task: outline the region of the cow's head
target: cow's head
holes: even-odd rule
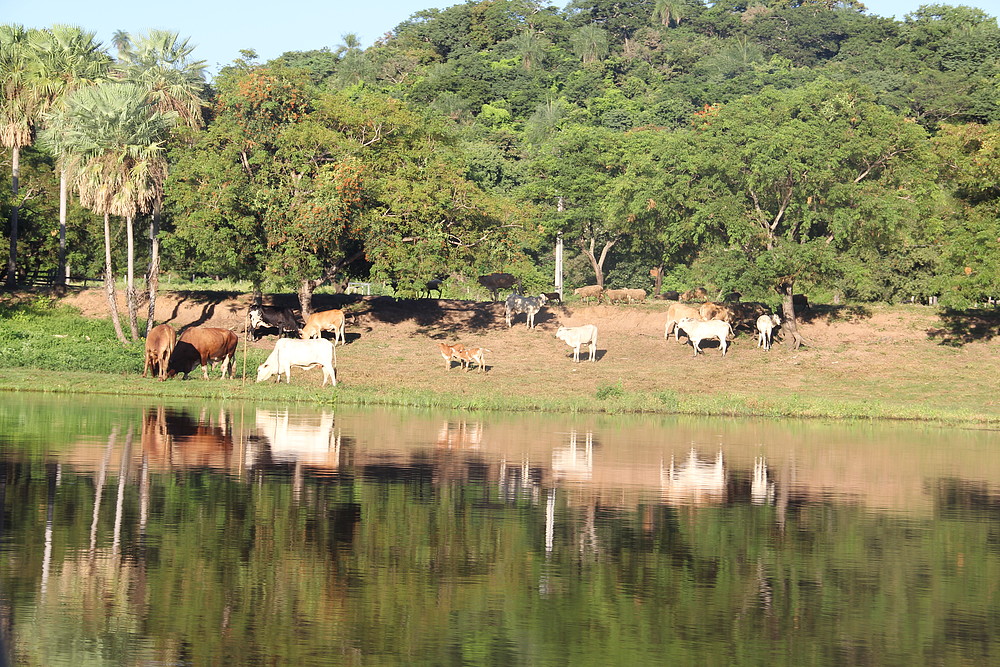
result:
[[[276,370],[273,364],[266,361],[258,367],[257,376],[257,382],[261,382],[267,380],[275,374]]]

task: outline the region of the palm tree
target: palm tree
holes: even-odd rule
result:
[[[676,26],[684,19],[684,4],[679,0],[656,0],[652,15],[654,19],[658,19],[665,26],[669,26],[672,21]]]
[[[588,24],[579,28],[571,34],[570,40],[574,54],[585,63],[597,62],[609,54],[609,42],[608,33],[594,24]]]
[[[105,285],[116,333],[122,342],[127,342],[118,319],[111,251],[110,215],[123,216],[126,220],[128,255],[127,296],[132,339],[139,339],[134,289],[134,219],[137,214],[149,211],[160,196],[166,171],[164,142],[175,116],[156,111],[148,100],[148,91],[132,83],[103,82],[93,86],[79,89],[67,98],[65,107],[52,114],[48,125],[43,132],[43,141],[51,147],[67,170],[84,206],[104,216],[105,240]]]
[[[0,25],[0,85],[2,92],[0,99],[0,144],[12,150],[12,201],[10,219],[10,248],[7,268],[6,285],[13,286],[16,282],[19,203],[20,149],[33,143],[38,118],[43,109],[43,99],[31,78],[29,68],[31,57],[29,38],[33,31],[18,25]]]
[[[100,43],[95,40],[95,33],[85,31],[76,26],[56,25],[49,30],[40,30],[34,33],[30,41],[33,54],[34,78],[46,102],[46,108],[57,108],[63,104],[68,95],[81,86],[93,84],[107,76],[110,58],[102,49]],[[66,277],[66,230],[68,182],[66,170],[60,167],[59,253],[58,261],[57,282],[64,285]]]
[[[190,58],[194,48],[186,40],[180,40],[176,32],[151,30],[146,34],[133,37],[123,33],[115,35],[120,57],[116,70],[119,77],[138,85],[147,91],[148,99],[158,112],[170,114],[180,122],[194,130],[203,126],[202,110],[205,105],[205,61],[195,61]],[[147,333],[153,328],[159,273],[159,231],[162,206],[162,182],[158,186],[150,220],[150,262],[147,278],[148,302]],[[166,179],[165,169],[161,178]]]
[[[545,49],[549,42],[544,36],[532,30],[527,30],[513,37],[511,41],[522,61],[522,65],[525,69],[530,71],[532,67],[539,64],[543,60],[545,53]]]

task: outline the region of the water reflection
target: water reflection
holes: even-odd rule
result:
[[[30,424],[11,402],[1,406],[0,474],[0,612],[11,629],[19,664],[64,664],[85,659],[122,664],[153,662],[260,664],[400,663],[483,664],[501,654],[511,663],[558,664],[580,661],[708,664],[722,655],[758,656],[728,662],[911,664],[976,662],[1000,649],[990,629],[997,602],[992,583],[1000,569],[1000,471],[997,434],[907,428],[797,423],[516,416],[488,417],[272,406],[105,405],[74,414],[63,405],[33,406],[31,415],[65,423],[64,433],[39,442],[9,427]]]

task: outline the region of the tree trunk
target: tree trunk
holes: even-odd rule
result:
[[[661,294],[662,285],[663,269],[663,265],[661,264],[650,271],[654,280],[654,288],[653,292],[655,296]]]
[[[19,204],[18,200],[19,192],[19,147],[15,146],[12,149],[12,194],[10,218],[10,245],[6,281],[7,287],[13,287],[16,283],[17,249],[19,214]]]
[[[776,290],[782,295],[782,303],[783,319],[781,324],[782,328],[790,337],[792,344],[792,350],[795,351],[805,342],[801,335],[797,329],[797,320],[794,308],[793,292],[794,286],[794,279],[789,277],[782,279]]]
[[[110,230],[109,215],[105,212],[104,219],[105,257],[106,261],[105,274],[105,287],[107,296],[109,303],[110,313],[117,338],[124,343],[129,342],[124,333],[121,324],[118,311],[114,277],[112,270],[111,247],[111,235]]]
[[[595,275],[596,284],[603,289],[604,283],[603,265],[607,257],[609,250],[617,243],[617,239],[605,242],[599,258],[595,253],[596,239],[592,237],[589,241],[589,247],[583,239],[580,240],[581,249],[591,262]]]
[[[68,274],[66,266],[66,238],[67,216],[67,194],[68,190],[67,177],[65,169],[60,169],[59,219],[59,244],[58,263],[56,281],[57,285],[66,285],[68,278]]]
[[[126,216],[127,253],[126,301],[129,320],[130,331],[133,341],[138,341],[140,337],[138,329],[137,316],[137,297],[135,289],[134,276],[135,251],[134,244],[134,216]]]
[[[298,296],[300,304],[300,308],[303,321],[307,320],[312,313],[311,304],[312,296],[315,289],[321,282],[318,280],[301,280],[298,292]]]
[[[147,280],[148,302],[146,333],[147,337],[154,325],[156,300],[157,296],[159,275],[159,236],[161,201],[158,197],[154,205],[150,225],[150,262]]]

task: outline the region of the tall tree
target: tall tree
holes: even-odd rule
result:
[[[34,141],[37,120],[44,110],[45,99],[32,75],[30,37],[33,32],[18,25],[0,25],[0,84],[3,93],[0,99],[0,144],[12,151],[12,197],[10,219],[10,245],[7,267],[6,284],[11,287],[17,282],[17,251],[19,211],[20,150]]]
[[[701,118],[699,147],[703,156],[697,173],[710,184],[710,198],[700,202],[698,215],[720,221],[731,244],[749,254],[780,293],[794,348],[803,342],[797,330],[792,295],[797,279],[833,272],[836,255],[856,246],[892,247],[901,226],[918,217],[919,203],[930,191],[928,174],[919,167],[927,162],[927,142],[923,129],[871,101],[868,96],[850,87],[819,80],[802,88],[789,91],[766,90],[711,110]]]
[[[91,85],[106,77],[111,60],[95,39],[95,33],[85,31],[75,26],[55,25],[51,29],[36,31],[30,41],[32,50],[35,79],[47,102],[45,106],[49,108],[59,108],[73,91],[83,86]],[[60,166],[59,250],[57,272],[58,284],[64,284],[66,277],[66,232],[68,181],[66,170]]]
[[[147,92],[147,97],[155,111],[190,129],[200,129],[203,125],[203,116],[205,85],[205,62],[191,59],[194,49],[187,39],[181,40],[175,31],[151,30],[146,33],[120,40],[119,60],[114,69],[120,78],[136,84]],[[147,275],[148,309],[146,330],[147,334],[153,326],[160,268],[160,222],[162,207],[163,180],[168,176],[164,169],[156,176],[162,180],[155,189],[156,195],[152,208],[149,231],[150,245],[150,259]]]
[[[133,84],[105,82],[95,86],[79,89],[68,98],[65,107],[52,115],[51,121],[44,131],[47,144],[55,148],[61,161],[67,166],[84,206],[105,217],[105,285],[112,317],[119,340],[127,342],[119,324],[113,272],[109,218],[112,214],[126,219],[128,250],[127,299],[132,340],[139,338],[134,287],[134,219],[137,214],[149,211],[160,194],[166,168],[164,139],[174,118],[172,114],[158,113],[149,102],[146,89]]]
[[[607,32],[594,24],[587,24],[574,31],[571,35],[572,52],[585,63],[593,63],[604,59],[609,54],[609,38]]]

